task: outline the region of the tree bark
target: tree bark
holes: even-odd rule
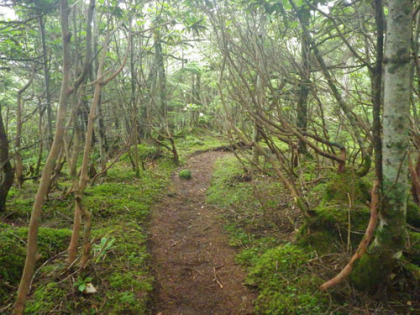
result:
[[[372,113],[373,117],[372,133],[375,152],[375,164],[376,176],[379,181],[380,185],[382,185],[383,178],[382,163],[382,144],[381,133],[382,129],[381,120],[382,98],[382,78],[383,64],[384,24],[384,17],[382,0],[375,0],[375,19],[377,31],[376,42],[376,62],[372,77],[372,97],[373,109]]]
[[[50,146],[52,142],[53,138],[53,134],[52,113],[51,102],[50,85],[50,81],[48,65],[48,54],[46,45],[45,34],[45,27],[42,15],[40,16],[39,21],[40,32],[42,44],[43,63],[44,77],[46,97],[47,124],[48,130],[48,146]]]
[[[351,110],[348,104],[344,99],[338,89],[333,77],[326,64],[323,56],[317,45],[312,38],[308,28],[303,22],[301,17],[298,15],[299,21],[305,35],[309,41],[313,52],[316,59],[321,69],[321,71],[327,82],[329,87],[341,110],[342,110],[350,125],[350,132],[357,142],[361,151],[363,160],[362,171],[361,169],[360,173],[365,176],[370,167],[371,163],[371,158],[368,152],[366,143],[365,139],[363,139],[360,131],[365,129],[359,119]],[[299,10],[293,0],[288,0],[297,14]]]
[[[60,17],[62,37],[63,53],[63,76],[57,115],[56,131],[52,145],[49,154],[47,158],[33,206],[31,217],[29,225],[27,247],[27,253],[23,272],[17,294],[17,299],[14,308],[14,314],[23,314],[24,306],[29,289],[36,261],[37,243],[37,239],[43,204],[47,195],[51,181],[51,177],[55,164],[63,143],[64,130],[68,99],[69,95],[70,69],[71,62],[70,53],[70,46],[71,36],[68,24],[69,9],[67,0],[61,0],[60,9]]]
[[[6,201],[7,195],[13,183],[14,177],[14,173],[9,158],[9,144],[5,130],[2,116],[0,107],[0,213],[4,212],[6,207]]]
[[[356,286],[373,290],[380,284],[386,281],[401,256],[405,243],[406,209],[407,198],[409,190],[408,177],[408,160],[407,151],[409,147],[410,111],[410,49],[412,2],[408,0],[390,0],[388,8],[387,31],[384,64],[384,103],[383,126],[383,146],[382,150],[383,162],[383,198],[379,216],[379,222],[374,241],[367,254],[362,258],[355,271],[354,279]]]
[[[311,82],[310,81],[310,73],[311,69],[310,64],[310,39],[307,33],[302,29],[301,40],[301,51],[302,67],[300,75],[299,90],[299,95],[297,111],[297,126],[300,132],[302,133],[306,132],[307,126],[307,113],[309,90]],[[309,9],[304,6],[299,9],[298,13],[300,17],[301,22],[305,28],[309,26],[310,13]],[[298,147],[298,152],[302,154],[307,153],[306,143],[300,140]]]
[[[16,163],[15,168],[15,175],[18,187],[21,189],[24,181],[23,174],[23,166],[22,157],[20,151],[22,132],[22,127],[23,123],[22,119],[24,102],[22,94],[28,89],[32,82],[35,72],[34,68],[31,76],[27,83],[18,91],[17,101],[16,122],[16,128],[15,151],[16,151],[15,158]]]
[[[80,214],[84,220],[84,243],[83,252],[80,265],[81,269],[85,268],[89,258],[91,245],[90,239],[91,229],[91,212],[86,209],[83,205],[83,195],[89,179],[89,168],[90,156],[94,127],[94,122],[97,111],[97,107],[100,101],[101,89],[121,72],[125,65],[131,45],[129,44],[125,57],[120,67],[106,79],[102,72],[104,67],[110,34],[107,35],[102,50],[101,57],[98,66],[93,99],[88,116],[82,162],[79,180],[74,186],[75,208],[74,225],[71,242],[68,249],[69,253],[68,264],[72,264],[75,258],[74,254],[77,250],[78,242],[78,236],[81,225]]]

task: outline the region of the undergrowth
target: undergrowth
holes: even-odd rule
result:
[[[143,143],[138,146],[139,157],[145,169],[138,175],[134,172],[129,154],[123,154],[118,162],[93,186],[86,189],[83,201],[84,206],[92,212],[92,253],[90,262],[85,270],[78,271],[78,260],[70,269],[66,263],[67,249],[69,242],[73,220],[74,202],[72,194],[67,192],[71,186],[65,165],[56,187],[52,190],[44,205],[38,245],[38,257],[34,281],[26,306],[25,312],[29,314],[65,313],[78,314],[148,314],[150,301],[154,283],[150,268],[150,255],[147,245],[147,228],[151,206],[165,193],[171,174],[176,167],[171,158],[170,153],[160,148]],[[9,195],[6,214],[0,219],[0,313],[10,311],[23,267],[26,251],[27,226],[32,208],[33,200],[38,185],[37,181],[26,181],[22,190],[12,188]],[[176,136],[176,143],[182,161],[193,152],[211,150],[227,144],[221,138],[215,137],[204,130]],[[85,288],[93,288],[97,292],[87,294]]]
[[[241,164],[232,156],[217,162],[211,186],[208,190],[207,202],[223,209],[223,217],[228,223],[225,227],[230,238],[229,243],[240,250],[236,258],[236,262],[248,267],[247,285],[256,288],[259,293],[255,306],[256,313],[263,314],[316,314],[326,310],[328,303],[327,295],[320,293],[317,287],[321,282],[320,278],[312,273],[309,262],[313,253],[290,243],[294,233],[294,223],[297,219],[297,213],[293,209],[290,198],[279,183],[264,175],[253,174],[252,182]]]
[[[418,298],[414,291],[418,284],[411,282],[414,274],[418,272],[418,233],[409,232],[409,245],[404,254],[409,258],[394,279],[393,292],[385,305],[382,295],[368,296],[353,289],[352,284],[348,281],[327,293],[322,293],[318,286],[335,275],[348,261],[363,236],[369,217],[369,197],[370,183],[357,177],[354,173],[335,174],[327,172],[308,189],[306,196],[312,206],[313,217],[303,222],[288,193],[274,176],[265,176],[253,170],[252,177],[246,169],[253,169],[247,165],[243,166],[232,156],[217,162],[211,186],[208,190],[207,202],[221,209],[223,220],[227,223],[225,227],[230,238],[229,243],[238,249],[236,261],[248,269],[246,284],[258,291],[258,297],[254,307],[257,314],[344,314],[365,312],[387,313],[403,312],[411,313],[417,309],[413,305]],[[419,211],[410,203],[408,224],[416,224]],[[306,180],[314,180],[314,169],[305,164],[304,173],[300,174]]]
[[[25,312],[29,314],[65,313],[102,314],[149,314],[149,304],[154,281],[150,271],[149,252],[147,246],[147,230],[148,218],[151,206],[160,198],[169,182],[171,173],[176,167],[170,158],[165,155],[158,160],[151,160],[146,169],[141,174],[141,178],[137,178],[128,161],[123,159],[107,172],[107,176],[102,178],[97,184],[85,190],[84,204],[92,213],[92,256],[88,267],[80,273],[77,267],[78,260],[74,267],[68,268],[65,259],[71,233],[73,206],[73,197],[64,190],[67,185],[65,173],[61,179],[59,188],[52,192],[44,207],[38,242],[39,255],[32,290],[27,302]],[[26,250],[25,246],[27,230],[26,225],[28,221],[36,188],[36,183],[26,182],[24,191],[13,188],[8,205],[8,210],[0,226],[0,303],[2,311],[8,311],[14,301],[16,288],[23,268]],[[88,284],[97,290],[94,294],[86,294],[83,290]],[[154,152],[153,148],[142,147],[138,150],[145,152],[146,157]]]

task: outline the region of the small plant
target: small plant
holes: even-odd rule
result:
[[[113,237],[109,238],[105,237],[102,237],[101,242],[98,244],[94,244],[93,247],[94,256],[94,260],[97,264],[101,259],[104,259],[108,251],[112,250],[114,248],[113,244],[115,243],[116,239]]]
[[[191,171],[188,169],[184,169],[179,172],[179,177],[182,179],[191,179],[192,177]]]
[[[91,277],[81,278],[83,277],[78,277],[76,282],[74,284],[78,289],[79,291],[83,293],[88,285],[90,282],[91,284],[92,279]]]

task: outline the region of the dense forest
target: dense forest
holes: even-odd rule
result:
[[[416,0],[5,0],[0,2],[0,313],[18,314],[420,314],[420,1]]]

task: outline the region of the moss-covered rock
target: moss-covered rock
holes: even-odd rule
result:
[[[179,174],[178,174],[181,179],[191,179],[192,177],[191,171],[188,169],[184,169],[180,171]]]

